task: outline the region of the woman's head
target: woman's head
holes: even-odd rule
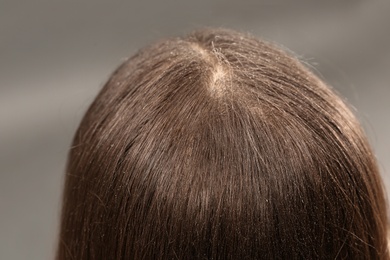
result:
[[[186,37],[165,40],[143,49],[120,66],[112,75],[87,112],[75,136],[68,160],[58,259],[238,259],[284,259],[345,258],[388,259],[386,235],[387,221],[384,194],[375,160],[357,120],[340,98],[296,59],[273,45],[249,36],[232,31],[207,29],[194,32]]]

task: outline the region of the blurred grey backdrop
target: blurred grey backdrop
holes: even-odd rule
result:
[[[0,259],[52,259],[55,251],[63,176],[67,152],[74,132],[85,110],[115,67],[137,49],[162,37],[179,35],[198,27],[211,26],[226,27],[249,32],[268,40],[280,43],[296,53],[353,105],[367,132],[377,155],[386,185],[390,187],[389,129],[390,93],[390,1],[363,1],[355,0],[333,1],[275,1],[270,0],[236,1],[232,0],[218,1],[99,1],[8,1],[0,0]]]

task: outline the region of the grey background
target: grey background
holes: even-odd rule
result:
[[[318,74],[337,89],[353,105],[367,132],[377,155],[386,184],[390,186],[389,130],[390,90],[390,1],[287,1],[151,1],[6,1],[0,0],[0,259],[53,259],[55,250],[63,175],[67,152],[73,134],[85,110],[115,67],[137,49],[162,37],[182,34],[196,28],[206,26],[221,26],[251,32],[265,39],[277,42],[289,48],[311,65]]]

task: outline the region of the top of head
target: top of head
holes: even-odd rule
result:
[[[295,58],[271,44],[234,31],[206,29],[194,32],[188,36],[162,41],[142,50],[125,62],[115,71],[86,114],[75,137],[69,159],[62,232],[67,235],[68,248],[77,252],[77,245],[73,241],[80,231],[86,237],[84,249],[82,256],[90,255],[161,259],[175,257],[182,259],[196,258],[225,259],[253,258],[272,259],[279,258],[304,259],[366,256],[385,258],[385,233],[386,219],[383,192],[376,164],[361,128],[352,113],[339,97]],[[79,210],[66,205],[86,202],[87,206]],[[90,236],[91,229],[102,236]],[[80,228],[69,231],[77,222]]]

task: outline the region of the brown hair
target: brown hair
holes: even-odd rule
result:
[[[360,125],[342,100],[328,87],[295,58],[271,44],[237,32],[218,29],[198,30],[185,37],[162,41],[142,50],[121,65],[112,75],[87,112],[75,136],[68,160],[60,237],[57,259],[333,259],[338,258],[361,259],[389,259],[387,247],[387,216],[383,187],[375,160]]]

